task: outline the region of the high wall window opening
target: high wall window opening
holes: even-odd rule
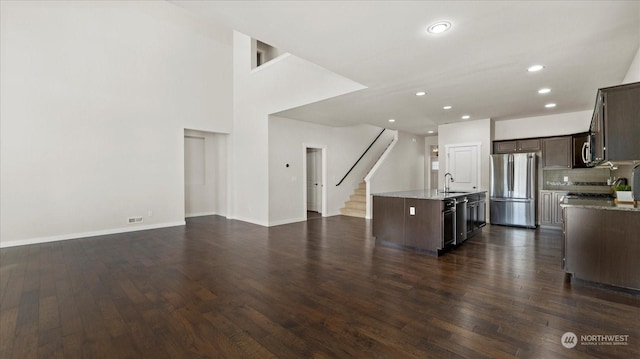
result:
[[[252,38],[252,46],[253,50],[252,52],[253,56],[252,61],[252,68],[256,68],[272,60],[281,55],[281,51],[278,49],[268,44],[258,40]]]

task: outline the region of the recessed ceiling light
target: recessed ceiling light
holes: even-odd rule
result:
[[[430,134],[433,134],[435,132],[432,130],[426,131]]]
[[[438,34],[442,33],[446,31],[451,28],[451,23],[447,21],[439,21],[429,26],[427,30],[430,33],[434,34]]]
[[[536,72],[541,70],[545,67],[542,65],[533,65],[526,70],[529,72]]]
[[[396,120],[392,118],[393,119],[390,119],[387,121],[392,123],[396,121]]]
[[[426,95],[426,92],[422,91],[419,91],[418,93],[417,91],[415,95],[418,96],[422,96]]]
[[[448,105],[446,106],[444,106],[443,109],[447,110],[452,108],[452,106]]]
[[[548,108],[552,108],[556,107],[556,104],[554,103],[548,103],[550,104],[546,104],[545,107]]]
[[[537,93],[542,94],[546,94],[551,92],[551,89],[547,88],[543,88],[537,91],[539,92]]]
[[[471,117],[469,115],[465,115],[460,118],[464,119],[468,119]]]

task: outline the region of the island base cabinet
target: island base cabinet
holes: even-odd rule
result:
[[[413,199],[408,198],[405,202],[405,238],[404,245],[409,248],[420,250],[425,250],[431,252],[442,249],[443,245],[441,220],[442,208],[441,202],[437,201]],[[413,207],[413,212],[410,211]]]
[[[383,197],[373,196],[373,214],[374,218],[372,226],[373,235],[377,240],[401,246],[404,245],[404,220],[405,218],[404,213],[405,199],[394,197]]]
[[[443,248],[441,219],[442,207],[441,201],[433,200],[423,200],[419,199],[373,196],[373,236],[382,244],[435,254]]]
[[[481,232],[482,228],[486,223],[485,210],[485,192],[470,193],[459,197],[461,202],[456,206],[456,211],[452,211],[448,206],[445,212],[445,202],[450,204],[455,197],[445,196],[436,192],[430,195],[426,195],[421,191],[416,191],[418,196],[433,197],[437,198],[423,198],[377,195],[373,195],[373,206],[372,229],[376,242],[382,245],[435,255],[439,255],[457,246],[455,234],[457,228],[463,228],[464,234],[468,238]],[[464,226],[457,226],[455,218],[458,211],[462,214]],[[472,215],[468,221],[464,215],[469,211]],[[461,200],[465,197],[474,199],[467,202]],[[472,203],[473,207],[469,210],[467,203]]]
[[[563,250],[564,268],[566,272],[572,273],[575,278],[591,282],[637,290],[640,290],[640,211],[620,211],[593,209],[577,207],[568,207],[564,209],[565,224]]]

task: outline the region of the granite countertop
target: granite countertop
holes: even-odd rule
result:
[[[640,212],[640,208],[638,204],[616,204],[613,199],[596,199],[574,198],[565,198],[561,203],[560,201],[560,206],[564,208],[568,207],[581,208],[597,209],[606,210],[612,210],[635,211]]]
[[[391,192],[381,193],[374,193],[373,196],[388,197],[408,198],[419,199],[438,200],[442,200],[448,198],[453,198],[465,196],[469,195],[474,194],[486,193],[486,191],[452,192],[446,192],[438,190],[410,190],[406,191]]]

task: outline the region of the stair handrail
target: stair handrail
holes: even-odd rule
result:
[[[398,141],[398,131],[394,131],[394,135],[392,140],[365,177],[364,181],[366,184],[366,201],[365,218],[370,219],[372,218],[372,205],[371,186],[370,184],[373,177],[380,167],[390,154],[393,149],[396,145]]]
[[[343,177],[336,186],[339,186],[347,177],[360,161],[367,153],[384,132],[385,132],[386,128],[383,128],[382,130],[371,143],[363,153]]]

